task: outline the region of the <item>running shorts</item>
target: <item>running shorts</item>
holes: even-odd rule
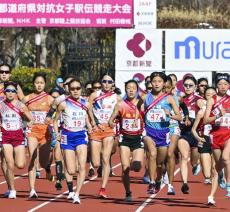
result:
[[[76,132],[71,132],[64,129],[62,129],[61,132],[61,139],[60,143],[61,149],[66,150],[71,150],[75,151],[77,147],[78,146],[83,144],[87,146],[88,140],[87,132],[85,130]]]
[[[202,154],[203,153],[207,153],[211,154],[212,152],[211,144],[210,137],[208,136],[204,136],[204,137],[206,141],[207,142],[204,142],[201,148],[198,144],[198,152]]]
[[[108,137],[115,137],[115,134],[114,129],[113,129],[107,124],[101,124],[99,129],[99,127],[98,126],[96,130],[89,134],[90,141],[91,140],[98,141],[102,141],[104,139]]]
[[[180,134],[181,130],[180,130],[179,126],[171,126],[173,127],[169,127],[170,132],[169,130],[170,136],[175,135],[180,136]]]
[[[48,127],[48,125],[33,125],[31,130],[29,131],[27,136],[28,138],[31,137],[36,138],[39,144],[45,144],[48,140],[49,142],[51,137]]]
[[[146,136],[148,136],[152,138],[157,148],[162,147],[168,147],[170,143],[169,133],[169,129],[168,128],[164,129],[154,129],[147,126],[145,128],[146,132]]]
[[[142,148],[140,149],[144,149],[144,144],[142,140],[142,135],[121,135],[121,143],[120,141],[119,146],[124,146],[129,147],[131,152],[132,152],[137,149]]]
[[[25,144],[24,139],[24,134],[22,129],[21,129],[14,131],[7,131],[3,128],[1,129],[2,133],[2,145],[7,144],[11,144],[14,148],[20,145],[24,145]]]
[[[196,148],[198,146],[198,142],[197,141],[193,135],[191,131],[189,131],[185,130],[187,131],[183,131],[182,130],[181,135],[179,139],[183,139],[186,140],[191,148]]]
[[[230,128],[223,128],[223,129],[216,131],[212,131],[210,134],[211,141],[212,147],[212,149],[219,149],[223,150],[226,142],[227,141],[230,139]]]

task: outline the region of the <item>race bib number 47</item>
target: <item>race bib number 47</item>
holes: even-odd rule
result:
[[[151,109],[147,114],[147,119],[151,122],[158,122],[165,121],[166,119],[165,111],[162,109]]]

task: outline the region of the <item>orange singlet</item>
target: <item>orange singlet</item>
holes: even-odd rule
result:
[[[48,128],[48,124],[45,124],[45,119],[48,111],[49,111],[51,104],[50,100],[49,99],[50,96],[47,93],[43,92],[42,93],[38,95],[34,93],[28,95],[29,99],[26,103],[26,104],[31,112],[32,114],[34,123],[31,129],[31,132],[28,133],[28,137],[33,137],[37,139],[39,144],[43,144],[47,142],[48,139],[49,141],[50,135]]]

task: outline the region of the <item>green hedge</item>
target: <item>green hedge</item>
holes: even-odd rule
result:
[[[53,71],[49,69],[44,69],[32,68],[24,66],[20,66],[13,69],[12,74],[12,80],[18,82],[21,86],[23,90],[25,95],[26,95],[33,91],[33,85],[32,81],[33,79],[34,73],[39,72],[45,72],[47,75],[47,81],[46,90],[49,91],[55,84],[55,80],[58,74],[56,71]]]
[[[210,24],[215,28],[230,28],[230,16],[225,13],[221,13],[218,11],[206,9],[205,11],[193,10],[183,9],[179,9],[172,6],[168,6],[170,7],[164,7],[158,10],[157,14],[158,18],[157,20],[158,28],[197,28],[199,23],[201,23],[205,22]]]

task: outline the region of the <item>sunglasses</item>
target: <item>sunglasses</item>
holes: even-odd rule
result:
[[[14,89],[5,89],[5,92],[11,93],[9,92],[13,93],[17,93],[18,92]]]
[[[101,89],[101,86],[96,86],[94,87],[92,88],[94,89]]]
[[[191,88],[195,86],[192,84],[184,84],[185,89],[186,88]]]
[[[204,84],[200,84],[199,87],[207,87],[209,85]]]
[[[10,74],[10,71],[0,70],[0,74]]]
[[[113,82],[113,80],[102,80],[102,83],[107,84],[105,83],[112,84]]]
[[[70,90],[73,91],[77,90],[77,91],[81,90],[81,87],[70,87]]]

